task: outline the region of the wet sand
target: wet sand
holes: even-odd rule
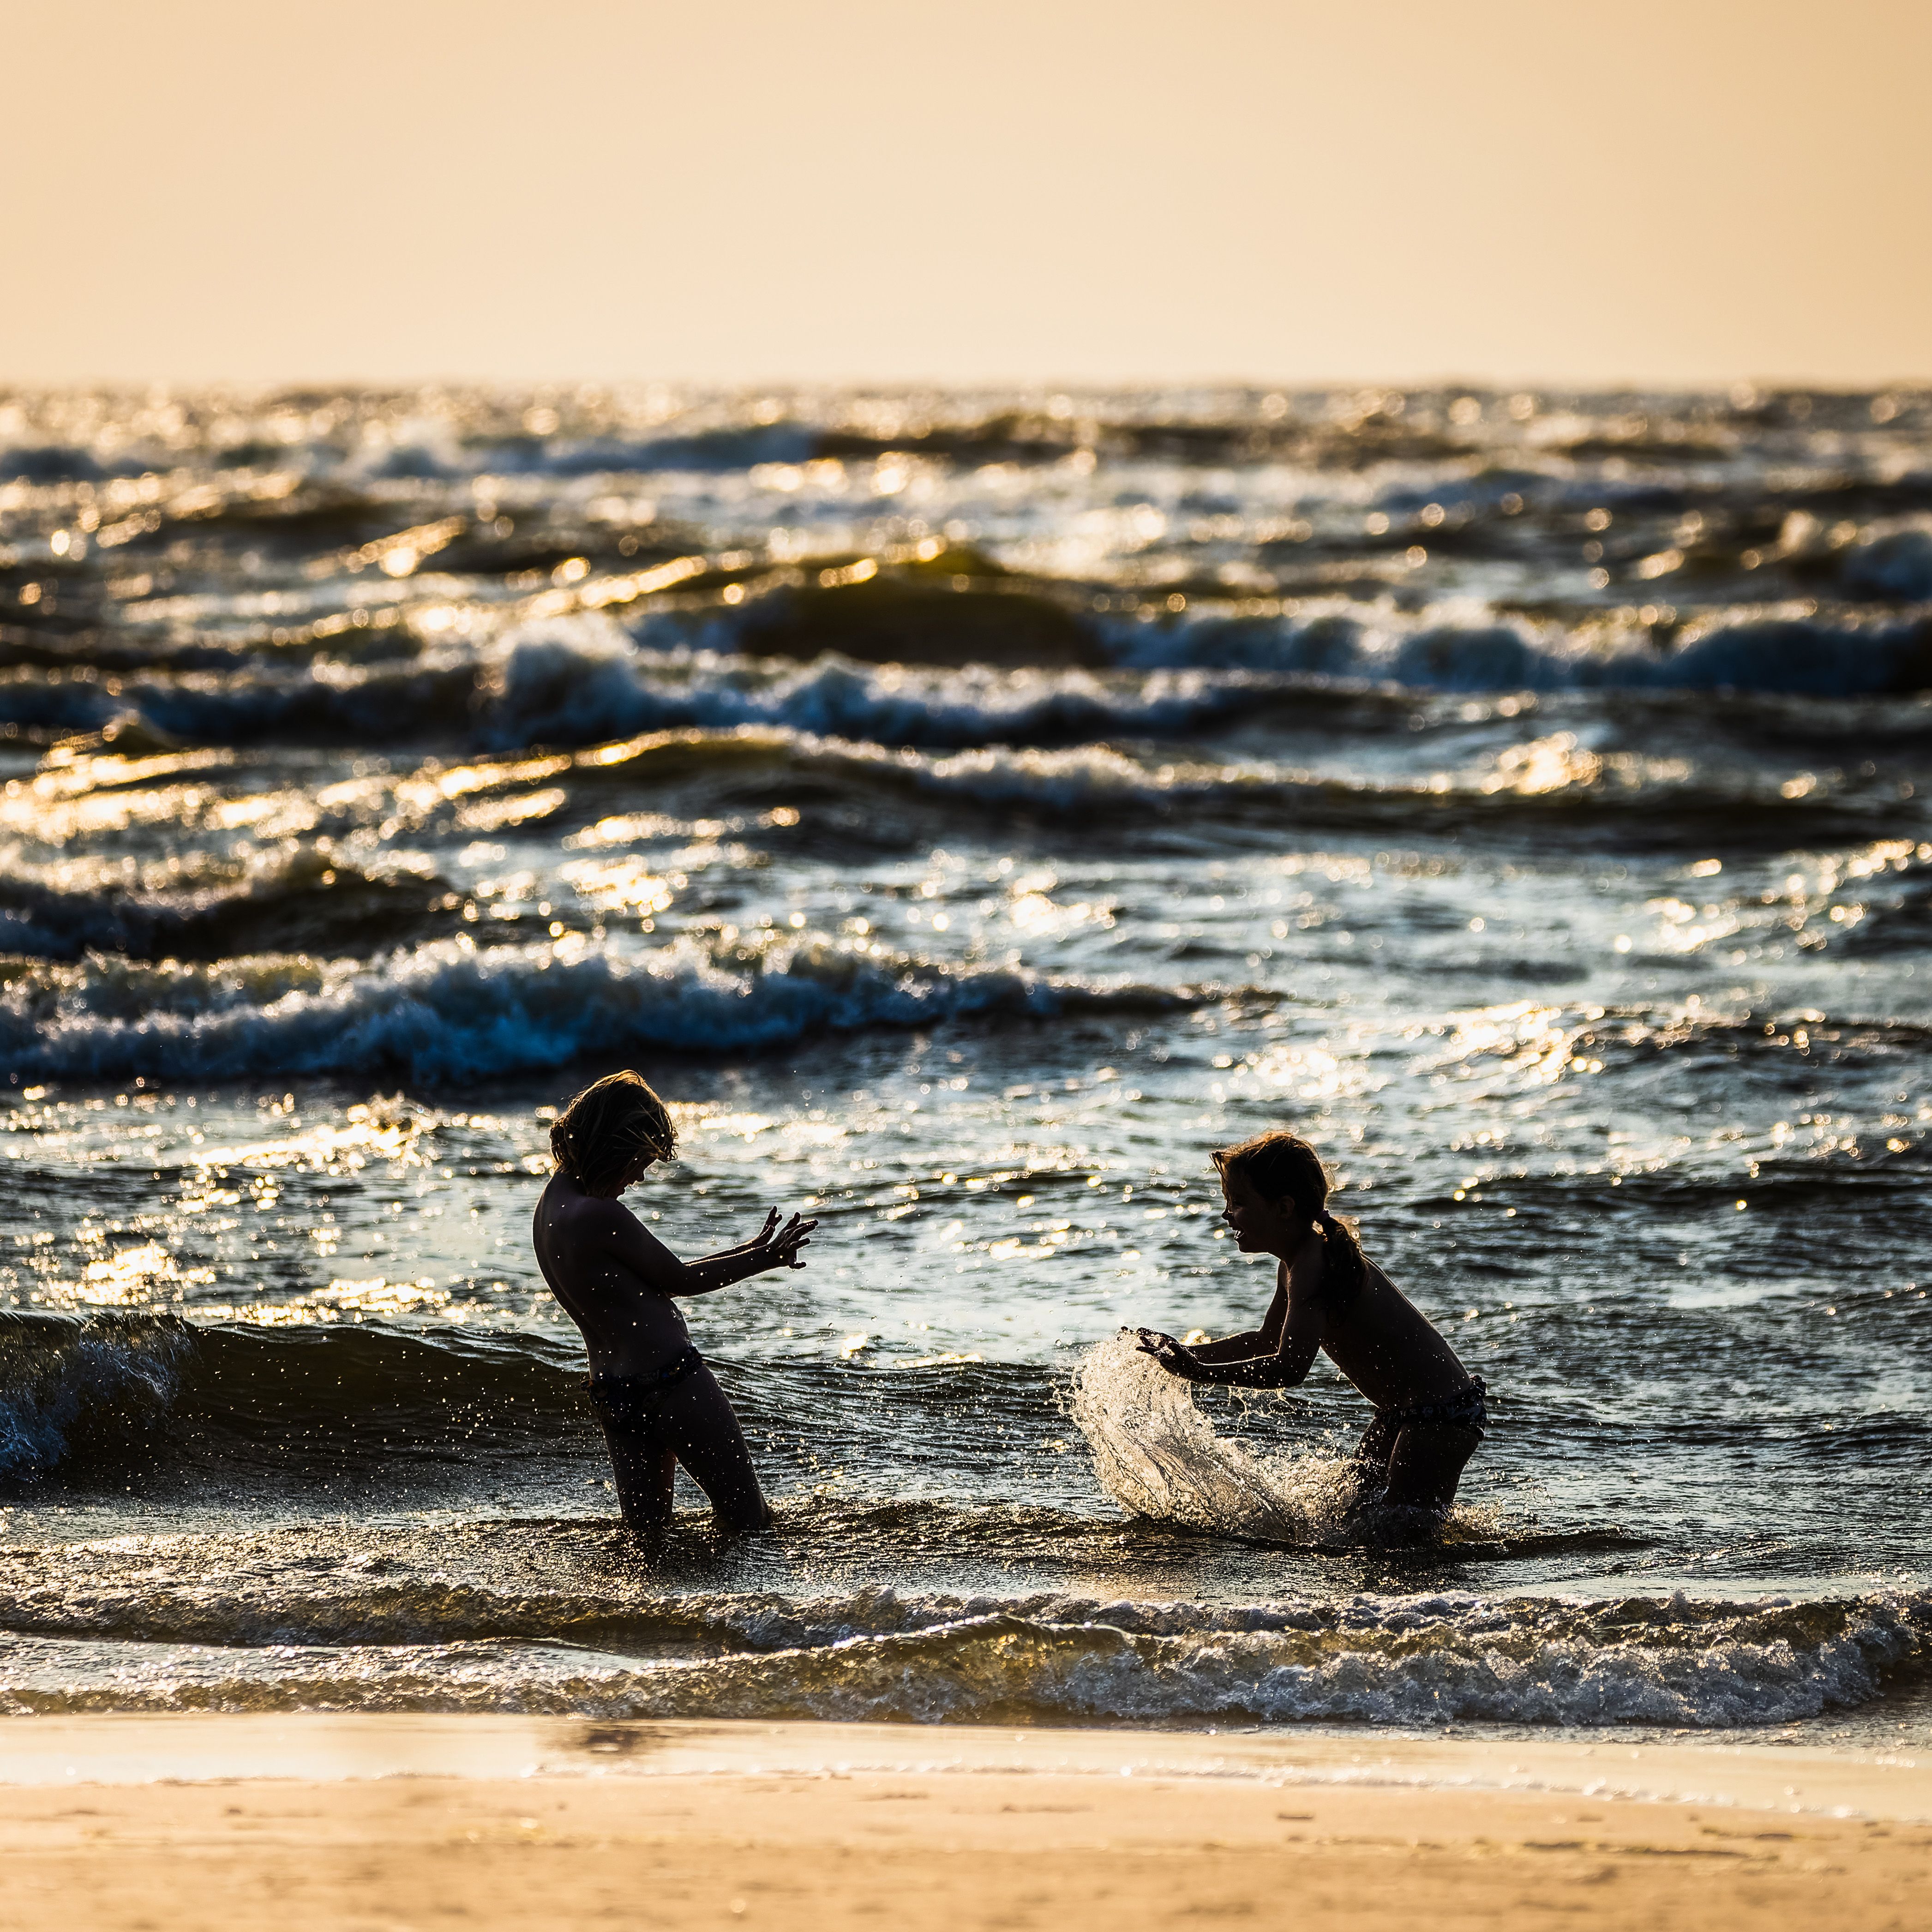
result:
[[[1254,1917],[1311,1926],[1780,1926],[1828,1912],[1834,1929],[1920,1927],[1932,1884],[1932,1757],[1773,1746],[1583,1744],[1336,1736],[1270,1737],[801,1724],[592,1724],[494,1718],[14,1718],[0,1728],[8,1925],[22,1932],[225,1927],[649,1926],[1153,1927]]]

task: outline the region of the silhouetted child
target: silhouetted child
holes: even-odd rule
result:
[[[1277,1257],[1276,1291],[1260,1328],[1190,1347],[1157,1331],[1139,1330],[1140,1346],[1172,1372],[1192,1381],[1250,1388],[1286,1388],[1300,1384],[1322,1351],[1374,1406],[1376,1414],[1356,1453],[1366,1482],[1388,1506],[1445,1514],[1454,1499],[1461,1472],[1480,1444],[1486,1424],[1484,1382],[1470,1376],[1442,1334],[1364,1254],[1353,1234],[1326,1210],[1329,1183],[1314,1148],[1295,1135],[1276,1130],[1213,1155],[1226,1197],[1225,1218],[1241,1252]]]
[[[670,1519],[676,1467],[681,1462],[709,1498],[721,1526],[734,1533],[764,1528],[770,1518],[740,1427],[724,1394],[693,1346],[674,1298],[710,1293],[771,1269],[803,1266],[799,1254],[817,1222],[794,1216],[781,1228],[776,1208],[753,1240],[691,1263],[680,1262],[616,1198],[675,1150],[675,1131],[665,1106],[640,1075],[624,1071],[598,1081],[572,1099],[553,1125],[550,1144],[558,1169],[542,1192],[533,1217],[533,1245],[546,1282],[581,1331],[589,1356],[590,1397],[605,1432],[624,1520],[656,1546]]]

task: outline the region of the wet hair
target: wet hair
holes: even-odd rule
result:
[[[1216,1150],[1210,1158],[1225,1178],[1239,1178],[1262,1198],[1271,1202],[1286,1199],[1318,1228],[1325,1246],[1324,1294],[1339,1306],[1345,1306],[1358,1294],[1365,1280],[1366,1258],[1354,1232],[1327,1210],[1330,1183],[1319,1156],[1310,1143],[1286,1130],[1270,1130],[1235,1146]]]
[[[606,1076],[580,1091],[562,1109],[550,1129],[550,1146],[557,1167],[590,1191],[598,1192],[613,1185],[642,1155],[657,1162],[671,1158],[676,1149],[676,1130],[664,1103],[640,1075],[628,1070]]]

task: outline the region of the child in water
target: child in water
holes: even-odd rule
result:
[[[1260,1328],[1189,1348],[1166,1334],[1138,1330],[1141,1348],[1171,1372],[1194,1382],[1281,1389],[1300,1384],[1322,1351],[1375,1407],[1376,1415],[1356,1452],[1368,1502],[1376,1489],[1384,1506],[1444,1515],[1453,1502],[1461,1472],[1480,1442],[1486,1423],[1484,1382],[1469,1375],[1443,1336],[1363,1252],[1354,1235],[1326,1210],[1328,1183],[1319,1158],[1307,1142],[1278,1130],[1214,1154],[1226,1198],[1225,1218],[1241,1252],[1277,1257],[1276,1291]]]
[[[532,1220],[535,1252],[547,1283],[582,1333],[589,1357],[590,1399],[605,1432],[623,1520],[656,1550],[670,1519],[676,1466],[680,1462],[708,1496],[720,1526],[731,1534],[765,1528],[771,1520],[741,1430],[725,1395],[692,1345],[674,1298],[710,1293],[773,1268],[803,1267],[800,1252],[817,1222],[794,1215],[782,1228],[776,1208],[752,1240],[688,1264],[677,1258],[619,1202],[618,1196],[675,1150],[674,1128],[664,1103],[640,1076],[627,1070],[599,1080],[573,1098],[554,1124],[550,1142],[557,1170],[542,1192]]]

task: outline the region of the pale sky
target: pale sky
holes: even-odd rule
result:
[[[501,0],[0,0],[9,85],[0,146],[9,188],[0,292],[0,382],[658,379],[707,382],[1534,381],[1699,382],[1764,377],[1860,385],[1932,375],[1932,8],[1919,0],[1625,0],[1588,8],[1562,0],[954,0],[501,4]]]

